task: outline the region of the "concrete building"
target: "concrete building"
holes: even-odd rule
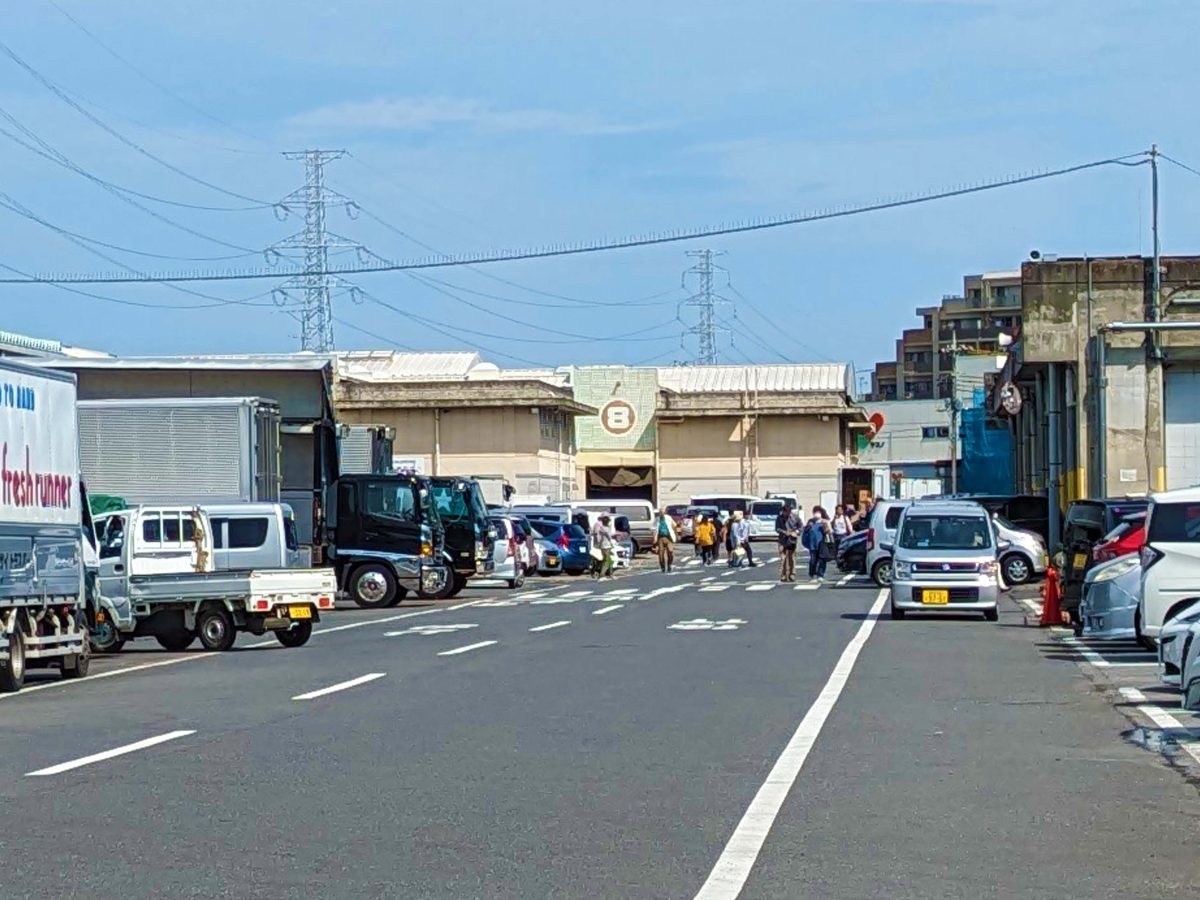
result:
[[[1194,330],[1151,333],[1135,324],[1158,320],[1178,329],[1181,323],[1200,323],[1200,257],[1169,257],[1161,260],[1161,290],[1155,303],[1152,260],[1140,257],[1027,261],[1022,267],[1022,332],[1006,366],[991,388],[992,411],[1008,419],[1014,438],[1016,476],[1020,490],[1046,492],[1061,505],[1079,496],[1119,496],[1200,484],[1200,333]],[[1134,323],[1134,328],[1120,327],[1117,323]]]
[[[913,400],[909,401],[867,401],[861,404],[871,428],[856,435],[857,465],[872,469],[875,496],[904,498],[919,497],[942,493],[948,490],[952,449],[950,437],[952,414],[947,400]]]
[[[1000,349],[998,341],[1000,333],[1012,335],[1020,331],[1021,323],[1021,272],[1004,271],[964,276],[962,295],[945,296],[939,305],[919,308],[915,311],[922,319],[922,327],[905,330],[897,342],[895,360],[878,363],[873,374],[871,392],[868,398],[873,401],[912,399],[946,399],[952,394],[950,386],[955,352],[991,355]]]
[[[762,495],[769,491],[795,493],[806,503],[837,501],[872,489],[869,472],[851,466],[854,427],[865,428],[865,415],[851,403],[853,371],[845,364],[809,365],[707,366],[662,368],[658,370],[657,442],[658,504],[685,502],[691,495],[719,493]]]
[[[576,495],[573,418],[598,412],[595,408],[575,400],[566,370],[536,369],[502,370],[471,352],[423,353],[370,352],[338,353],[334,402],[340,423],[389,426],[395,429],[393,462],[397,468],[412,468],[427,474],[495,476],[510,482],[519,495],[564,500]]]

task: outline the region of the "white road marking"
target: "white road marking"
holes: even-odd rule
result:
[[[1129,687],[1122,687],[1120,690],[1121,695],[1132,702],[1139,703],[1145,702],[1147,698],[1143,692],[1135,688]]]
[[[849,584],[855,577],[853,573],[849,573],[837,581],[839,586],[843,586]]]
[[[690,631],[695,630],[707,630],[724,631],[737,630],[740,626],[748,624],[747,620],[738,619],[712,620],[705,618],[686,620],[668,626],[669,629]]]
[[[775,583],[758,583],[756,584],[751,584],[746,586],[746,591],[770,591],[775,587]]]
[[[538,592],[524,593],[520,593],[520,598],[524,600],[531,600],[541,598],[547,596],[547,591],[536,591]]]
[[[605,596],[612,597],[627,595],[632,595],[638,593],[637,589],[630,588],[626,589],[619,589],[610,591],[605,594]]]
[[[1017,598],[1017,602],[1029,612],[1033,615],[1040,618],[1042,614],[1042,609],[1041,605],[1028,598]]]
[[[565,597],[548,598],[530,601],[530,605],[541,605],[564,604],[569,604],[577,602],[579,598],[563,596]]]
[[[98,753],[27,773],[26,777],[50,776],[130,753],[194,734],[195,730],[177,730]]]
[[[699,591],[704,592],[723,592],[732,586],[728,584],[718,584],[699,587]]]
[[[819,589],[821,585],[818,583],[802,583],[795,585],[794,590],[799,591],[814,591]]]
[[[682,584],[659,588],[646,593],[642,596],[642,601],[654,599],[660,596],[681,591],[693,586],[693,582],[688,582]]]
[[[1172,737],[1181,749],[1188,753],[1196,763],[1200,763],[1200,744],[1196,743],[1197,732],[1182,723],[1169,713],[1157,706],[1151,705],[1139,705],[1138,710],[1155,724],[1158,728],[1173,732]],[[1188,737],[1182,739],[1178,732],[1185,732]]]
[[[570,625],[572,623],[568,620],[560,620],[562,621],[553,622],[545,625],[529,628],[529,632],[533,633],[546,631]]]
[[[369,673],[369,674],[324,688],[294,696],[292,700],[297,701],[310,700],[351,688],[385,677],[387,673]]]
[[[567,592],[561,596],[565,598],[581,598],[591,596],[594,592],[590,590],[584,590],[580,591]]]
[[[603,615],[623,608],[623,604],[617,604],[605,607],[593,611],[592,614],[596,616]]]
[[[452,656],[472,651],[478,649],[497,644],[497,640],[490,640],[476,643],[438,653],[437,656]]]
[[[782,805],[796,780],[829,715],[835,706],[888,598],[888,590],[881,590],[854,637],[846,647],[821,692],[804,717],[734,831],[708,878],[696,896],[697,900],[734,900],[741,892]]]
[[[419,625],[400,630],[384,632],[386,637],[395,637],[413,634],[427,636],[445,634],[479,627],[479,624],[467,623],[445,624]]]

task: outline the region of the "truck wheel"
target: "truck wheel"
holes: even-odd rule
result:
[[[84,678],[88,675],[90,667],[90,655],[88,642],[85,640],[83,652],[66,657],[62,660],[61,669],[61,678],[66,679],[75,679]]]
[[[449,578],[448,576],[443,586],[438,592],[429,592],[422,589],[417,592],[419,598],[426,600],[444,600],[451,596],[455,582],[452,572]]]
[[[10,693],[19,691],[24,683],[26,671],[25,647],[23,634],[18,627],[9,637],[8,643],[9,659],[4,661],[0,662],[0,692]]]
[[[196,634],[182,629],[178,629],[154,635],[155,639],[163,649],[172,652],[181,652],[189,648],[196,638]]]
[[[237,639],[232,619],[227,611],[222,607],[209,607],[201,612],[197,619],[197,631],[201,643],[206,650],[221,652],[229,650]]]
[[[398,596],[396,581],[394,575],[387,566],[375,563],[360,566],[352,572],[349,587],[351,597],[360,608],[369,609],[384,608],[394,604]]]
[[[125,639],[113,623],[107,620],[99,624],[89,631],[88,640],[92,653],[118,653],[123,647]]]
[[[280,644],[288,648],[300,647],[307,643],[313,632],[313,626],[311,621],[297,622],[289,629],[276,631],[275,635]]]
[[[455,573],[453,577],[453,582],[450,593],[446,596],[451,597],[457,596],[466,587],[468,580],[465,576]]]

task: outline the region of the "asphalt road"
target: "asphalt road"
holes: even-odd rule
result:
[[[879,591],[867,583],[779,585],[772,569],[684,568],[671,575],[632,574],[608,583],[531,581],[522,592],[475,588],[450,605],[331,615],[305,648],[286,650],[265,639],[243,638],[230,654],[128,652],[95,668],[100,676],[4,697],[0,705],[0,798],[5,897],[735,897],[1193,897],[1200,873],[1198,790],[1160,755],[1121,737],[1130,724],[1070,659],[1048,659],[1018,604],[1007,601],[997,625],[974,618],[889,620]]]

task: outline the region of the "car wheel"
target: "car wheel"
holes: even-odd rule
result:
[[[116,653],[120,651],[125,643],[125,639],[120,633],[115,624],[107,616],[104,622],[97,623],[89,632],[88,639],[91,651],[95,653]]]
[[[185,650],[192,644],[196,637],[195,633],[179,628],[179,629],[161,633],[155,635],[155,639],[163,649],[172,652],[181,652]]]
[[[232,648],[236,639],[236,633],[232,619],[228,611],[224,607],[212,606],[201,612],[197,619],[197,631],[201,644],[206,650],[216,652],[223,652]]]
[[[877,561],[873,567],[871,573],[872,580],[880,587],[886,587],[890,586],[892,578],[892,560],[889,556]]]
[[[388,567],[377,563],[370,563],[358,567],[352,572],[349,585],[349,595],[359,608],[369,609],[384,608],[392,604],[397,592],[397,587],[395,577]]]
[[[999,617],[998,607],[995,608],[984,610],[984,617],[987,622],[997,622]]]
[[[1002,561],[1002,569],[1005,582],[1011,586],[1026,584],[1033,576],[1033,565],[1023,554],[1013,553],[1006,556]]]
[[[457,596],[466,587],[468,579],[464,576],[456,573],[453,576],[453,583],[450,592],[447,596],[452,597]]]
[[[9,636],[8,644],[9,656],[8,660],[0,662],[0,691],[7,693],[18,692],[23,686],[26,674],[25,637],[18,626]]]
[[[895,620],[903,620],[905,617],[906,611],[893,605],[890,609],[891,618]]]
[[[290,629],[276,631],[275,635],[280,644],[287,648],[293,648],[303,646],[310,638],[313,632],[313,625],[310,620],[294,623]]]
[[[90,645],[85,637],[84,645],[81,653],[66,657],[61,662],[61,678],[66,679],[78,679],[87,677],[90,669]]]

